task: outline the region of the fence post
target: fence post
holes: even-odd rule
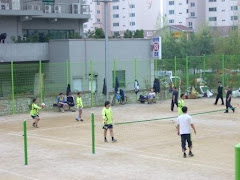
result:
[[[95,124],[94,120],[95,122],[94,117],[94,113],[91,114],[91,118],[92,132],[92,154],[95,154]]]
[[[67,86],[69,83],[69,62],[70,61],[66,60],[66,80]]]
[[[189,65],[188,56],[186,56],[186,90],[188,90],[189,84]]]
[[[206,55],[204,53],[203,58],[203,78],[205,81],[206,77],[206,72],[205,74],[206,70]]]
[[[240,144],[237,144],[235,147],[235,180],[240,180]]]
[[[28,165],[28,156],[27,141],[27,124],[26,120],[24,120],[23,125],[23,129],[24,143],[24,155],[25,165]]]
[[[90,71],[91,75],[90,79],[91,83],[90,81],[91,85],[91,107],[93,107],[93,63],[91,59],[90,62]]]
[[[12,60],[11,63],[11,89],[12,103],[12,114],[15,114],[16,110],[15,98],[15,94],[14,79],[14,65]]]
[[[135,80],[137,80],[137,58],[134,59],[135,71]],[[137,93],[135,96],[135,100],[137,103]]]
[[[39,64],[39,82],[40,94],[40,98],[41,104],[43,101],[43,84],[42,80],[43,82],[42,73],[42,62],[40,59]]]
[[[225,55],[222,55],[222,84],[224,88],[225,86]]]
[[[157,78],[157,76],[158,70],[157,72],[158,68],[158,59],[156,59],[154,60],[155,72],[155,78]]]
[[[177,57],[175,55],[174,62],[174,73],[175,79],[174,84],[175,88],[177,84],[176,82],[177,78],[176,80],[177,72]]]

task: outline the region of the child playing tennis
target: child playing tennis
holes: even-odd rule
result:
[[[181,94],[180,99],[178,101],[178,116],[182,115],[183,113],[182,109],[185,105],[184,101],[185,97],[185,95],[183,94]]]
[[[109,129],[111,137],[112,137],[112,141],[113,143],[117,141],[118,140],[114,139],[113,130],[113,120],[112,109],[110,107],[110,103],[111,102],[107,101],[105,102],[105,106],[102,111],[103,124],[104,134],[104,142],[108,142],[106,137],[107,135],[107,130]]]
[[[41,107],[37,105],[38,103],[38,101],[36,97],[35,99],[34,97],[33,102],[31,106],[31,109],[30,114],[33,119],[34,119],[34,123],[32,125],[33,127],[38,128],[38,123],[40,120],[40,119],[39,115],[38,110],[40,110],[45,107],[45,105],[41,105]]]
[[[82,117],[81,119],[82,115],[83,103],[82,101],[81,92],[78,92],[77,95],[76,103],[77,103],[78,114],[75,119],[78,121],[83,121]]]

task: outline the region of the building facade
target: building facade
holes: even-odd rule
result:
[[[5,42],[8,43],[12,42],[13,39],[22,39],[35,36],[46,38],[56,39],[67,38],[72,34],[76,34],[83,35],[83,23],[87,22],[90,17],[89,10],[89,5],[84,5],[81,1],[77,0],[12,0],[0,0],[0,33],[6,33],[7,35]]]
[[[165,19],[166,24],[173,25],[183,25],[193,29],[195,31],[199,30],[202,26],[207,26],[215,30],[217,30],[222,34],[228,34],[230,30],[237,27],[239,23],[239,0],[182,0],[169,0],[165,1],[162,1],[164,7],[162,15]]]
[[[109,19],[108,19],[110,35],[118,34],[122,36],[126,30],[136,31],[138,29],[143,29],[144,31],[145,37],[151,37],[154,33],[158,27],[157,26],[158,22],[157,22],[160,16],[160,0],[113,0],[109,5],[108,10],[109,8]],[[92,0],[86,0],[86,4],[89,4],[91,9],[91,20],[87,23],[84,24],[84,30],[86,33],[89,29],[93,30],[98,27],[105,29],[104,28],[104,3],[96,2],[92,2]]]

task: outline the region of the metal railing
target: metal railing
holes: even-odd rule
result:
[[[41,1],[43,0],[31,0],[22,2],[18,1],[16,2],[12,0],[0,0],[0,9],[3,10],[23,10],[40,11],[46,13],[66,14],[90,14],[90,6],[82,3],[67,3],[63,1],[64,2],[52,3],[45,3]]]

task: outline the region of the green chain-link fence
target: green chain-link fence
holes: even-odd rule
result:
[[[33,97],[38,97],[41,102],[45,102],[50,108],[55,101],[60,92],[66,94],[67,85],[71,84],[71,91],[75,93],[80,91],[83,92],[83,99],[86,106],[96,106],[103,105],[105,97],[102,93],[104,83],[105,71],[104,60],[91,60],[87,62],[69,62],[67,59],[65,62],[57,63],[46,62],[22,63],[4,63],[0,65],[0,103],[1,114],[17,113],[29,111],[28,107]],[[141,59],[121,60],[115,59],[110,62],[109,67],[109,85],[110,97],[113,98],[116,76],[119,81],[120,88],[126,91],[130,102],[136,102],[138,98],[139,94],[135,95],[133,91],[134,87],[134,81],[138,80],[141,90],[140,94],[146,95],[152,86],[154,77],[160,79],[161,87],[160,99],[165,99],[171,97],[171,87],[176,85],[182,93],[188,93],[193,86],[200,93],[199,86],[206,86],[214,93],[216,93],[217,85],[217,81],[222,81],[223,86],[229,85],[234,91],[240,88],[240,56],[234,55],[229,56],[217,55],[207,55],[209,56],[190,57],[156,60],[154,61]]]

